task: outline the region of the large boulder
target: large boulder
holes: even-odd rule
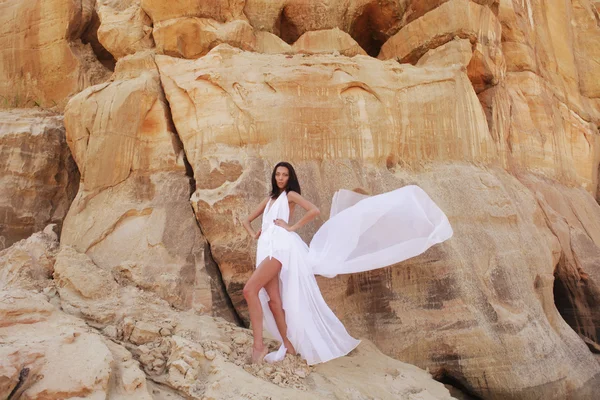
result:
[[[497,157],[494,143],[489,133],[484,114],[467,76],[459,66],[435,69],[418,68],[390,61],[384,62],[368,57],[345,58],[328,55],[313,56],[308,60],[303,56],[266,55],[244,52],[226,45],[220,45],[206,56],[194,61],[162,56],[155,57],[171,107],[174,121],[196,178],[197,189],[214,189],[227,181],[234,181],[244,170],[234,165],[215,167],[209,162],[210,154],[217,154],[219,149],[244,147],[249,154],[273,160],[284,158],[293,160],[357,158],[374,161],[387,161],[392,164],[401,157],[404,163],[417,165],[426,160],[451,160],[490,161]]]
[[[55,231],[56,225],[50,225],[41,232],[37,232],[29,237],[18,242],[6,249],[0,251],[0,291],[9,287],[33,290],[40,290],[53,287],[51,279],[53,275],[56,255],[59,247],[58,242],[58,237]]]
[[[564,318],[574,330],[582,336],[593,352],[597,353],[600,336],[600,286],[600,209],[597,202],[587,191],[580,187],[568,187],[564,185],[549,182],[533,175],[527,174],[518,178],[535,194],[537,201],[544,213],[547,225],[558,239],[562,250],[561,257],[554,271],[554,294],[556,307]]]
[[[378,56],[381,59],[396,59],[402,63],[408,62],[415,64],[428,52],[444,45],[455,38],[468,39],[472,48],[471,56],[466,65],[470,79],[478,93],[496,84],[504,78],[505,63],[500,41],[502,29],[500,22],[490,7],[467,0],[451,0],[442,4],[406,25],[390,39],[384,43]]]
[[[66,142],[62,115],[39,110],[18,109],[0,112],[0,198],[0,251],[42,229],[48,224],[53,223],[57,224],[59,229],[78,188],[79,174]]]
[[[600,162],[600,138],[594,121],[585,119],[568,105],[557,99],[557,91],[548,82],[532,72],[526,71],[517,73],[509,73],[505,82],[480,94],[480,98],[489,117],[491,134],[497,138],[504,165],[508,170],[516,172],[525,170],[534,171],[542,175],[569,185],[580,185],[591,193],[595,193],[598,185],[598,166]]]
[[[220,44],[225,43],[244,50],[253,51],[257,45],[257,38],[251,25],[242,20],[231,21],[226,23],[220,23],[214,20],[205,18],[183,17],[159,22],[154,25],[153,35],[156,42],[157,52],[172,56],[194,59],[205,55],[210,50]]]
[[[560,241],[550,227],[534,194],[518,180],[501,170],[454,165],[429,167],[419,173],[396,170],[393,177],[374,168],[371,174],[379,177],[373,191],[387,190],[410,182],[425,189],[447,214],[454,229],[453,238],[420,256],[391,267],[367,273],[339,277],[332,281],[320,279],[319,283],[335,311],[355,335],[369,337],[387,354],[430,370],[436,377],[457,382],[468,391],[484,398],[526,398],[539,395],[555,399],[567,397],[591,399],[600,379],[598,364],[583,341],[562,318],[555,305],[555,273],[560,267],[563,254]],[[594,264],[586,264],[585,270],[598,269]],[[327,172],[338,177],[342,172],[333,170]],[[591,275],[586,285],[595,288]],[[590,312],[588,307],[580,309],[581,313]],[[595,299],[576,294],[577,298]]]
[[[186,174],[185,155],[170,118],[170,114],[159,80],[152,53],[142,53],[120,59],[113,82],[89,88],[72,99],[65,112],[68,142],[81,172],[80,188],[65,220],[60,242],[87,254],[99,265],[114,270],[123,281],[157,293],[176,307],[189,308],[234,318],[221,289],[220,277],[208,250],[208,246],[195,220],[189,201],[192,178]]]
[[[307,54],[335,53],[350,57],[357,55],[367,55],[363,48],[348,34],[336,28],[328,30],[323,30],[306,32],[293,44],[292,48],[295,52]]]
[[[84,321],[64,313],[49,303],[44,295],[16,289],[0,290],[0,333],[3,338],[3,343],[0,347],[0,398],[47,398],[51,399],[83,397],[96,399],[109,398],[149,400],[153,398],[148,391],[145,375],[127,350],[121,346],[106,340],[99,334],[90,332]]]
[[[100,25],[97,32],[98,40],[102,45],[115,59],[119,59],[127,55],[133,54],[139,51],[143,51],[154,47],[154,41],[152,37],[152,21],[148,15],[141,9],[140,0],[111,1],[113,0],[98,0],[96,4],[96,9],[98,14]]]

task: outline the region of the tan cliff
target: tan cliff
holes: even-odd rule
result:
[[[559,4],[529,0],[373,1],[225,0],[167,2],[163,0],[76,0],[69,2],[0,0],[0,108],[0,211],[0,334],[10,339],[0,346],[0,393],[17,398],[270,398],[451,398],[444,386],[486,399],[591,399],[600,384],[600,310],[600,216],[598,176],[600,161],[600,14],[598,1],[580,0]],[[254,266],[255,246],[240,222],[266,194],[273,165],[284,158],[298,170],[304,195],[321,209],[323,216],[300,231],[307,243],[327,217],[333,192],[343,187],[376,194],[410,184],[419,184],[448,215],[455,237],[412,260],[371,272],[318,280],[325,298],[353,336],[368,339],[350,356],[311,369],[291,355],[280,365],[253,367],[245,360],[250,341],[246,308],[241,291]]]

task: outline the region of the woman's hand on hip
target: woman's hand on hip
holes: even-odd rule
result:
[[[282,219],[275,219],[274,222],[275,225],[283,228],[287,230],[288,231],[293,231],[289,225]]]
[[[259,229],[254,235],[254,239],[257,240],[258,240],[262,232],[262,229]]]

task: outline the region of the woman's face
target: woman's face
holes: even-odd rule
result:
[[[275,175],[276,182],[279,189],[282,190],[286,188],[289,180],[289,172],[288,168],[283,166],[279,166],[276,170]]]

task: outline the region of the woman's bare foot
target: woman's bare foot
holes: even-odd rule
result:
[[[289,340],[284,340],[284,345],[286,348],[288,353],[292,355],[296,355],[296,353],[295,349]]]
[[[261,349],[257,349],[253,347],[252,350],[251,363],[254,364],[258,364],[262,363],[264,358],[268,352],[268,350],[267,346],[262,345],[264,346]]]

